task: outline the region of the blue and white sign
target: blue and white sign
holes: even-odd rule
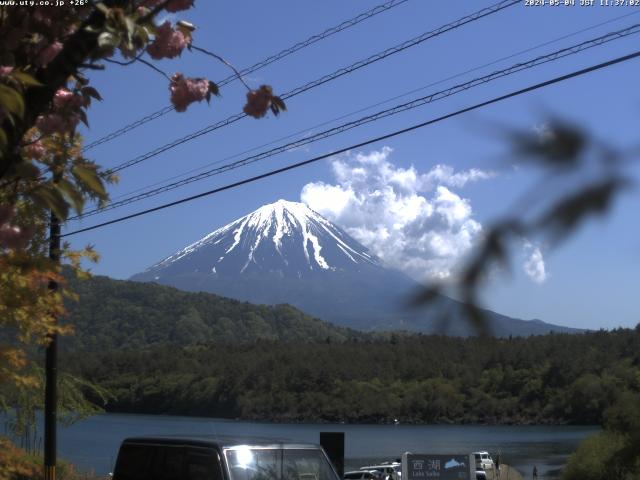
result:
[[[474,461],[473,455],[455,454],[419,454],[405,453],[402,457],[402,480],[475,480]]]

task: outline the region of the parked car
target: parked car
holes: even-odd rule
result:
[[[486,480],[487,478],[487,476],[485,470],[476,470],[475,472],[476,480]]]
[[[401,463],[387,463],[383,464],[361,467],[360,470],[377,471],[381,474],[383,480],[387,479],[390,480],[399,480],[401,473]]]
[[[488,452],[484,451],[480,451],[478,452],[473,452],[474,458],[475,456],[476,471],[482,470],[484,471],[489,470],[493,470],[495,465],[493,460]]]
[[[113,476],[115,480],[340,480],[323,449],[319,445],[309,444],[289,444],[262,442],[244,442],[240,440],[221,440],[209,437],[139,437],[124,440],[119,451]]]
[[[353,471],[345,472],[343,476],[343,480],[382,480],[380,472],[376,471],[359,470],[357,471]]]

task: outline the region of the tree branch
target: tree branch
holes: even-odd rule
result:
[[[128,66],[136,62],[136,61],[140,62],[144,64],[150,68],[164,76],[167,80],[172,81],[168,74],[151,63],[141,58],[144,53],[143,51],[142,53],[130,61],[124,62],[112,59],[106,59],[108,58],[103,59],[104,61],[122,66]]]
[[[220,56],[212,52],[197,46],[191,44],[187,47],[190,49],[193,49],[212,57],[216,59],[228,67],[234,72],[236,76],[250,92],[252,90],[243,78],[240,72],[230,63]]]

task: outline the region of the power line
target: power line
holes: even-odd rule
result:
[[[206,168],[241,156],[260,149],[297,136],[303,133],[319,128],[360,113],[429,88],[499,63],[557,42],[617,21],[630,16],[640,14],[640,10],[630,12],[581,29],[545,42],[535,45],[484,64],[477,66],[428,84],[358,109],[323,122],[251,148],[224,158],[164,179],[116,196],[112,199],[128,197],[136,193],[188,175]]]
[[[333,35],[356,25],[366,20],[400,5],[407,2],[409,0],[391,0],[376,6],[352,18],[347,20],[336,26],[329,28],[322,32],[297,43],[290,47],[270,56],[263,60],[241,70],[240,75],[245,76],[284,58],[298,51]],[[170,112],[174,110],[174,106],[170,105],[165,107],[106,135],[90,143],[83,148],[83,152],[87,151],[99,145],[110,141],[130,131]],[[233,74],[216,83],[220,87],[232,82],[239,77]]]
[[[493,5],[485,8],[431,31],[425,33],[359,61],[295,88],[281,96],[282,99],[287,100],[309,90],[336,79],[390,56],[422,43],[430,39],[500,11],[521,2],[521,0],[503,0]],[[238,113],[216,123],[210,125],[125,162],[113,168],[107,170],[107,173],[114,173],[138,164],[189,141],[234,123],[248,115],[244,113]]]
[[[393,0],[384,4],[377,6],[372,9],[344,22],[338,26],[330,28],[319,34],[313,36],[304,41],[298,43],[291,47],[240,71],[241,76],[250,74],[266,66],[271,64],[323,39],[357,24],[378,14],[404,3],[409,0]],[[217,84],[223,86],[231,82],[237,78],[237,75],[230,75],[226,78]]]
[[[66,237],[93,230],[158,211],[174,206],[238,187],[250,183],[308,165],[339,154],[413,131],[460,115],[478,109],[533,91],[580,76],[617,64],[640,57],[640,50],[633,53],[582,69],[497,97],[418,124],[339,149],[316,157],[235,182],[221,187],[148,209],[95,225],[73,231],[60,235],[60,237]]]
[[[582,52],[591,48],[640,32],[640,23],[619,30],[555,51],[489,74],[410,101],[366,116],[286,144],[204,172],[148,191],[113,203],[103,208],[91,210],[83,215],[69,218],[69,220],[84,218],[118,208],[186,185],[254,163],[269,157],[325,139],[363,125],[452,96],[480,85],[541,65]]]

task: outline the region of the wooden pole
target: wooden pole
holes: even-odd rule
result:
[[[46,348],[45,371],[45,394],[44,417],[44,480],[56,480],[57,446],[57,357],[58,343],[57,334],[53,333],[50,337],[50,341]],[[50,234],[49,257],[57,266],[60,262],[60,222],[56,215],[51,211],[50,220]],[[58,291],[58,282],[51,280],[48,288],[53,292]],[[57,318],[53,320],[57,322]]]

